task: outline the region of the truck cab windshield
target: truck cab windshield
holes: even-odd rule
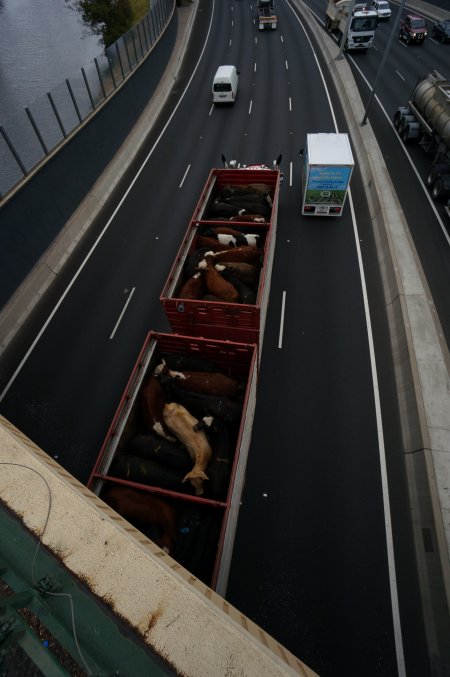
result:
[[[355,32],[374,31],[377,26],[377,17],[358,17],[354,18],[351,25],[352,27],[352,31]]]

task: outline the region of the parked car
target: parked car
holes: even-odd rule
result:
[[[380,20],[388,20],[391,16],[391,9],[388,0],[372,0],[370,8],[371,9],[377,12],[378,18]]]
[[[433,26],[431,35],[435,40],[442,42],[450,42],[450,19],[446,19],[438,22]]]
[[[399,39],[403,39],[408,44],[413,43],[422,45],[427,35],[427,26],[424,18],[412,14],[408,14],[403,19],[400,26]]]

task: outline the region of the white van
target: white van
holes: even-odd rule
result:
[[[388,20],[391,16],[391,9],[388,0],[372,0],[370,9],[371,9],[377,12],[378,18],[380,20]]]
[[[218,68],[214,78],[212,87],[213,101],[214,104],[225,103],[234,103],[237,94],[238,84],[238,78],[239,72],[234,65],[223,65]]]

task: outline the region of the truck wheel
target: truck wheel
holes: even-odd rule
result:
[[[328,32],[331,32],[331,19],[327,16],[326,15],[325,23],[325,27]]]
[[[401,117],[398,127],[399,134],[402,135],[406,125],[407,124],[405,118],[403,117]]]
[[[427,186],[431,188],[432,185],[439,179],[442,174],[450,174],[450,164],[446,163],[438,162],[431,166],[428,171],[426,182]]]
[[[435,182],[432,188],[431,193],[434,200],[440,200],[443,195],[444,191],[444,186],[443,182],[441,178],[438,178]]]
[[[437,177],[436,168],[432,167],[429,171],[427,175],[426,181],[426,185],[431,188],[431,187],[434,183]]]
[[[393,120],[395,128],[398,130],[402,119],[402,114],[398,111],[397,111],[394,116],[394,120]]]
[[[401,137],[404,143],[407,144],[411,141],[410,140],[409,133],[410,129],[409,125],[405,125],[401,133]]]

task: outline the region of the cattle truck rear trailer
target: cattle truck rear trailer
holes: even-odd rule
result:
[[[450,197],[450,82],[434,71],[419,80],[414,88],[407,105],[398,108],[394,116],[394,124],[403,141],[407,143],[418,142],[428,153],[433,154],[433,161],[427,173],[427,184],[430,189],[433,199],[438,200]]]
[[[213,169],[207,180],[162,292],[161,301],[170,326],[175,333],[256,344],[261,348],[262,344],[270,287],[276,236],[277,218],[281,173],[279,169],[257,168],[253,167],[237,169]],[[186,279],[186,271],[192,256],[202,248],[204,235],[222,227],[231,227],[244,235],[253,234],[257,236],[259,249],[258,274],[257,288],[252,302],[242,302],[242,297],[235,303],[211,299],[209,293],[198,299],[182,298],[181,290]],[[256,216],[259,222],[246,222],[250,212],[260,206],[249,206],[235,221],[221,220],[221,208],[227,211],[228,207],[219,201],[224,192],[256,185],[268,187],[268,205],[260,209],[262,214]],[[220,255],[216,263],[220,265]]]
[[[168,509],[174,540],[168,551],[172,558],[221,595],[225,594],[254,416],[257,369],[257,346],[169,334],[150,332],[139,354],[88,483],[88,487],[108,503],[107,492],[118,487],[159,502],[157,509]],[[182,481],[185,470],[174,470],[173,459],[156,446],[151,457],[145,452],[150,441],[160,443],[162,438],[149,429],[145,413],[147,387],[154,378],[161,379],[164,402],[184,402],[187,410],[196,412],[199,421],[205,407],[214,419],[205,430],[213,453],[206,469],[203,494],[197,495],[189,482]],[[182,367],[188,359],[239,383],[239,391],[232,401],[228,398],[206,398],[180,388],[176,376],[153,373],[159,365]],[[157,516],[149,514],[148,524],[143,524],[110,503],[113,508],[161,547],[161,519],[155,521]],[[176,452],[186,455],[186,450],[177,443]]]
[[[348,136],[344,133],[318,133],[316,134],[307,134],[306,147],[303,157],[302,184],[302,214],[310,216],[342,216],[354,165],[353,157]]]

